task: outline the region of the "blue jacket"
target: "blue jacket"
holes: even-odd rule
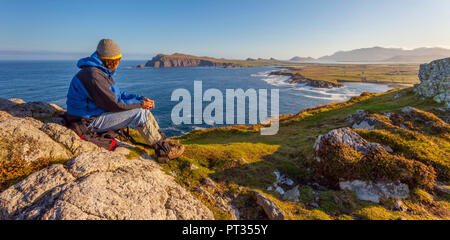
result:
[[[135,94],[128,94],[122,91],[117,87],[113,78],[114,74],[108,68],[104,67],[96,52],[89,57],[80,59],[76,65],[81,69],[73,78],[70,85],[67,96],[67,113],[71,115],[85,118],[89,118],[93,116],[98,116],[106,112],[120,112],[142,107],[143,97]]]

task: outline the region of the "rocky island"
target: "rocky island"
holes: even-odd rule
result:
[[[222,67],[226,68],[237,67],[237,65],[235,65],[231,62],[226,61],[207,57],[199,57],[188,55],[176,53],[171,55],[158,54],[145,64],[146,67],[162,68],[181,67]]]
[[[246,60],[238,60],[230,59],[206,57],[201,57],[178,53],[176,53],[171,55],[159,54],[154,57],[145,64],[145,67],[162,68],[190,67],[214,67],[231,68],[244,67],[267,66],[285,66],[293,63],[277,60],[273,58],[269,59],[253,59],[249,58]]]

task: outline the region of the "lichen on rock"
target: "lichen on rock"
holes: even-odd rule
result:
[[[342,190],[347,190],[351,191],[355,193],[359,199],[372,202],[379,203],[381,198],[384,197],[396,199],[406,199],[409,195],[409,188],[407,184],[396,182],[398,183],[388,182],[377,182],[354,180],[352,181],[343,181],[338,184]]]
[[[46,134],[37,128],[38,124],[31,120],[13,117],[0,121],[0,141],[4,144],[0,144],[1,152],[0,158],[16,158],[28,163],[36,161],[40,159],[67,159],[71,157],[70,153],[60,144],[56,142]]]

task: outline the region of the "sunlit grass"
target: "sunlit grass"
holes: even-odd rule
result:
[[[332,82],[357,82],[380,83],[414,84],[419,82],[417,75],[419,69],[419,65],[393,64],[369,64],[367,65],[359,64],[305,64],[303,66],[290,68],[290,70],[283,72],[293,74],[300,74],[304,77],[314,80],[318,80]]]
[[[424,219],[445,218],[445,214],[438,215],[446,210],[446,205],[438,202],[442,200],[434,196],[435,200],[430,204],[425,201],[408,203],[412,208],[419,209],[420,205],[426,204],[438,210],[427,215],[412,212],[408,213],[400,213],[383,204],[379,205],[358,200],[352,194],[342,191],[329,190],[319,192],[320,197],[319,208],[314,208],[308,205],[311,200],[307,192],[312,190],[302,183],[314,181],[315,173],[312,169],[314,154],[312,146],[317,136],[339,127],[344,127],[350,124],[344,120],[358,109],[363,109],[373,113],[398,112],[405,106],[412,106],[429,112],[440,105],[429,99],[422,99],[414,94],[411,89],[397,90],[386,93],[374,94],[365,93],[346,102],[329,104],[305,110],[297,114],[281,116],[281,121],[279,133],[273,136],[261,136],[258,130],[263,125],[245,126],[238,126],[198,130],[177,138],[186,146],[186,152],[179,160],[171,162],[166,166],[172,171],[177,172],[179,182],[189,187],[200,186],[199,179],[206,177],[212,178],[220,184],[222,191],[235,191],[240,192],[245,190],[236,190],[241,187],[260,191],[273,200],[280,206],[289,219],[396,219],[402,217],[409,219]],[[275,180],[274,170],[278,170],[299,184],[302,192],[299,202],[291,202],[283,201],[278,193],[272,192],[267,192],[266,188],[272,184]],[[439,158],[447,156],[449,150],[430,148],[430,155],[425,163],[439,162]],[[430,141],[428,147],[438,144],[446,147],[449,141],[438,134],[437,136],[420,136]],[[413,156],[419,149],[409,152],[403,149],[398,149],[406,156]],[[196,164],[199,168],[195,170],[190,169],[191,164]],[[436,169],[442,167],[444,163],[441,158],[441,164],[435,165]],[[403,136],[398,137],[403,141],[411,141]],[[240,158],[245,159],[245,163],[239,162]],[[420,160],[421,154],[414,156]],[[423,149],[420,144],[414,147]],[[422,199],[427,197],[422,192]],[[415,146],[413,142],[409,146]]]

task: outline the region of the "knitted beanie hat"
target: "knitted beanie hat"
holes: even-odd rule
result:
[[[113,40],[109,39],[102,39],[98,44],[97,48],[97,52],[98,56],[102,59],[117,59],[122,57],[122,54],[120,48]]]

